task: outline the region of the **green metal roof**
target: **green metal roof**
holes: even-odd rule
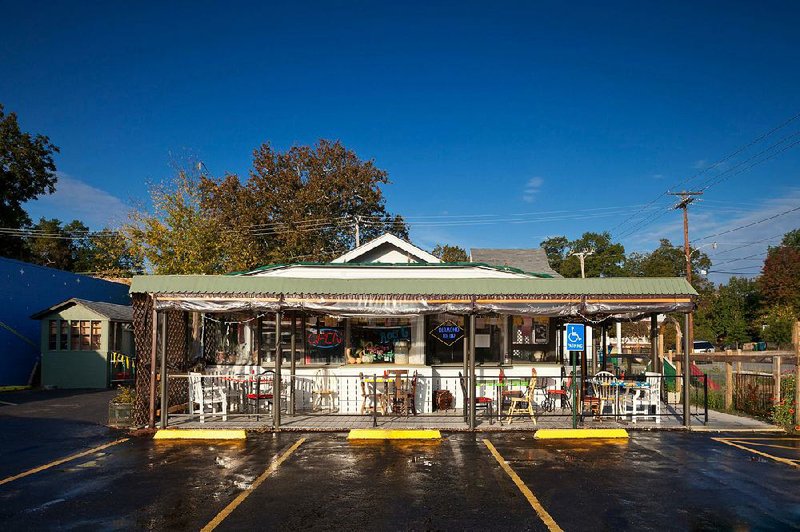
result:
[[[522,274],[534,277],[547,278],[553,278],[552,274],[536,272],[530,272],[508,266],[501,266],[478,262],[453,262],[431,263],[383,263],[379,262],[367,263],[331,263],[309,262],[296,262],[298,263],[276,264],[265,265],[248,270],[231,272],[225,275],[237,276],[283,268],[289,268],[295,266],[329,268],[394,268],[398,267],[411,268],[431,267],[440,268],[459,268],[480,267],[487,268],[499,271]]]
[[[133,277],[130,293],[181,294],[302,294],[359,295],[561,295],[588,296],[694,296],[698,294],[684,278],[610,278],[568,279],[564,278],[466,279],[314,279],[217,275],[152,275]]]

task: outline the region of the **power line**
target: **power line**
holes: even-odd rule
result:
[[[800,206],[793,208],[771,216],[761,219],[757,221],[746,224],[741,225],[732,229],[727,230],[699,238],[692,241],[695,242],[709,239],[710,238],[727,234],[760,224],[767,221],[772,220],[790,213],[795,212],[800,210]]]

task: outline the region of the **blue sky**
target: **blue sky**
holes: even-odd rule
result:
[[[389,209],[410,219],[414,243],[430,249],[437,241],[469,247],[536,247],[545,236],[612,229],[630,252],[655,248],[659,238],[681,239],[679,214],[667,211],[672,199],[658,195],[694,176],[685,186],[698,187],[721,175],[691,212],[693,238],[702,238],[800,206],[799,138],[800,118],[717,166],[709,166],[800,112],[800,6],[796,2],[620,3],[508,2],[459,2],[389,3],[371,2],[270,3],[174,2],[165,3],[75,2],[0,2],[6,21],[0,40],[0,102],[19,115],[24,129],[47,134],[62,150],[56,162],[62,175],[57,194],[29,204],[31,215],[85,219],[93,228],[120,223],[129,204],[147,200],[147,182],[169,177],[173,162],[197,157],[215,174],[248,172],[252,150],[265,140],[280,148],[335,138],[389,172],[392,184],[385,189]],[[723,271],[756,272],[769,238],[800,226],[800,210],[698,244],[720,241],[717,249],[705,248]]]

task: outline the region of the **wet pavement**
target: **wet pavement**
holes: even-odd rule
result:
[[[243,492],[250,495],[221,522],[219,530],[363,530],[543,530],[547,529],[526,498],[486,448],[482,438],[488,439],[562,529],[774,530],[800,527],[800,471],[792,460],[800,459],[799,440],[766,435],[726,436],[744,448],[731,446],[702,433],[634,433],[628,442],[534,441],[531,433],[476,435],[451,433],[438,443],[351,443],[338,434],[252,434],[244,443],[160,442],[138,437],[70,462],[0,485],[0,528],[103,530],[140,529],[201,529]],[[256,489],[245,492],[277,456],[281,455],[302,437],[307,439]],[[748,450],[778,451],[790,462],[777,462]],[[16,462],[3,453],[3,471],[15,470]]]

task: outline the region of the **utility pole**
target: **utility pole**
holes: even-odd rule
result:
[[[691,252],[689,240],[688,217],[688,206],[694,201],[695,197],[703,194],[703,191],[682,191],[680,192],[670,192],[669,195],[678,196],[681,198],[674,208],[683,210],[684,245],[684,249],[686,268],[686,279],[691,285],[692,281]],[[688,314],[687,340],[686,345],[689,346],[688,353],[690,356],[693,351],[693,344],[694,340],[693,329],[693,313]]]
[[[355,225],[355,246],[358,247],[360,246],[360,216],[355,215],[354,219]]]
[[[585,249],[579,252],[574,252],[570,253],[570,256],[577,256],[580,261],[581,273],[581,277],[585,279],[585,257],[589,256],[594,254],[594,250],[587,250]]]

